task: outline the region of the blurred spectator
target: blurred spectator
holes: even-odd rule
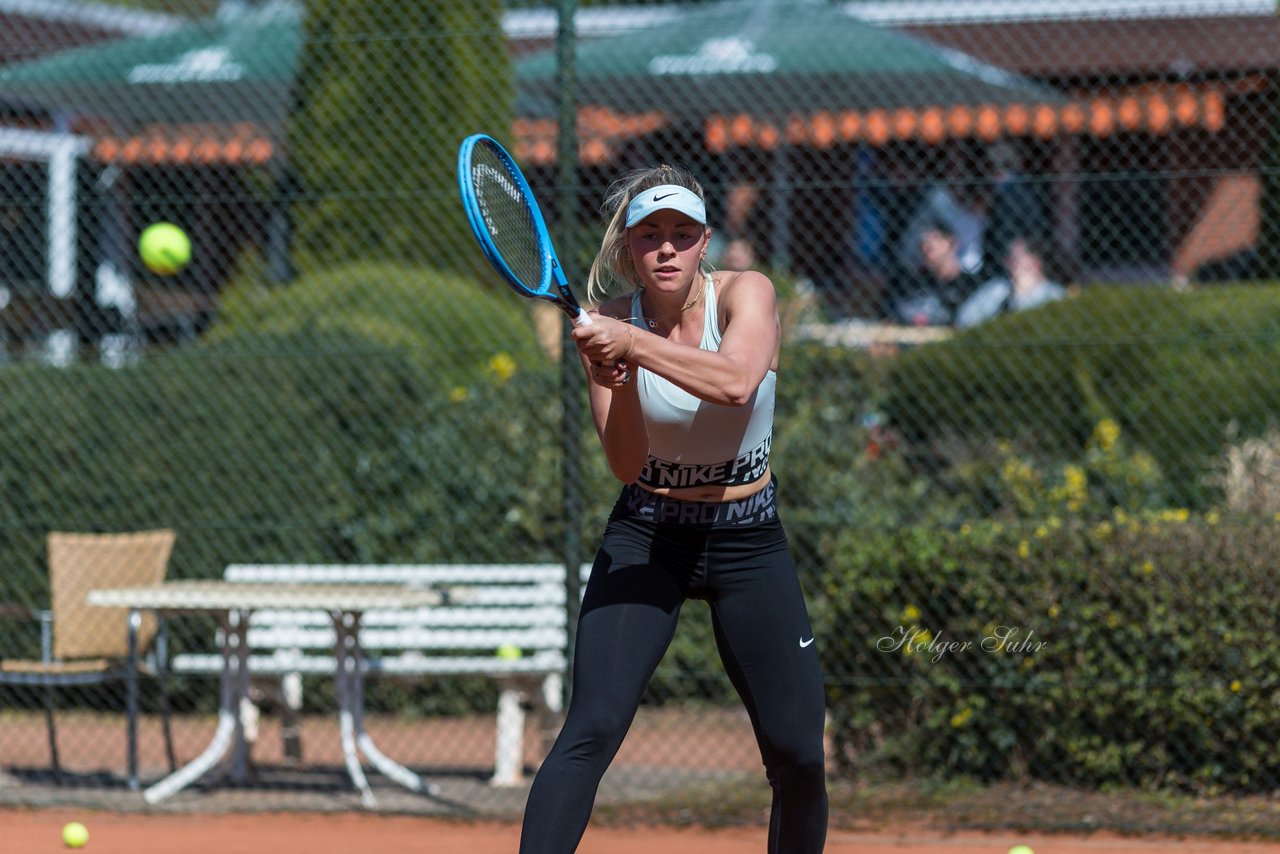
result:
[[[963,270],[975,274],[981,269],[982,257],[983,219],[977,211],[962,202],[951,188],[942,184],[934,184],[924,189],[923,195],[903,233],[899,243],[899,265],[904,271],[919,270],[924,262],[921,251],[923,232],[936,225],[941,225],[955,238],[957,258]]]
[[[722,229],[732,238],[740,237],[747,232],[749,221],[756,209],[761,196],[759,188],[749,183],[737,182],[727,191],[725,217]]]
[[[751,243],[744,239],[739,238],[731,241],[727,244],[720,258],[718,266],[722,269],[732,271],[742,271],[752,269],[756,261],[756,253]]]
[[[919,249],[923,271],[898,290],[902,295],[895,299],[892,306],[893,318],[902,323],[919,326],[946,325],[952,322],[956,309],[978,287],[980,280],[963,266],[959,251],[959,241],[947,222],[937,221],[926,226],[919,236]]]
[[[1043,206],[1033,186],[1022,173],[1019,155],[1011,144],[1001,141],[992,145],[988,153],[994,179],[987,207],[987,217],[982,239],[982,273],[986,278],[1009,277],[1010,271],[1005,265],[1011,243],[1019,236],[1026,236],[1038,242],[1046,237],[1046,221]]]
[[[960,306],[956,313],[955,324],[959,327],[969,327],[983,322],[1002,313],[1029,309],[1063,298],[1066,294],[1065,288],[1047,277],[1045,271],[1045,253],[1039,242],[1030,238],[1016,236],[1009,245],[1003,265],[1009,271],[1007,277],[1003,276],[989,280],[975,291]]]

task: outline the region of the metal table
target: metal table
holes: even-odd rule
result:
[[[346,768],[366,807],[377,805],[361,766],[360,753],[381,773],[413,791],[432,793],[436,789],[415,773],[381,753],[363,726],[364,693],[363,654],[358,631],[365,611],[436,606],[444,602],[447,595],[438,589],[378,584],[337,583],[328,584],[253,583],[174,580],[152,586],[91,590],[85,599],[94,606],[130,608],[129,626],[136,626],[143,609],[165,614],[215,613],[220,619],[219,643],[222,660],[218,724],[210,744],[198,757],[143,791],[145,800],[153,805],[177,793],[214,768],[234,743],[232,779],[242,779],[246,774],[247,751],[240,708],[249,693],[249,650],[247,639],[250,613],[262,609],[323,610],[331,615],[335,629],[335,690],[339,711],[341,742]],[[135,675],[128,687],[129,719],[136,720],[137,688]]]

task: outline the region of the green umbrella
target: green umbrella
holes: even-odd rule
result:
[[[602,106],[627,114],[658,110],[676,119],[700,119],[709,114],[749,114],[762,117],[831,110],[1022,103],[1058,103],[1062,98],[1054,91],[946,47],[860,20],[824,0],[725,0],[691,8],[650,27],[577,45],[578,103]],[[529,56],[517,64],[518,114],[528,117],[554,115],[556,58],[553,49]]]
[[[0,69],[0,102],[103,119],[122,131],[156,123],[223,123],[252,122],[268,128],[278,128],[288,112],[290,92],[302,38],[299,6],[291,3],[273,3],[257,9],[233,11],[153,37],[132,38],[69,51],[38,60]]]

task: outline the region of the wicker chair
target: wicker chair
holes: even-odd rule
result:
[[[0,616],[21,617],[40,621],[41,657],[37,660],[0,660],[0,684],[43,687],[52,771],[57,782],[62,780],[55,724],[55,691],[60,688],[124,681],[127,687],[126,756],[130,788],[137,788],[136,696],[139,671],[157,677],[160,687],[164,736],[170,769],[176,768],[170,725],[168,696],[164,676],[164,634],[155,617],[146,613],[132,620],[127,609],[92,607],[84,601],[89,590],[158,584],[164,579],[175,538],[172,529],[126,533],[49,533],[47,543],[51,596],[51,609],[38,611],[19,605],[0,605]]]

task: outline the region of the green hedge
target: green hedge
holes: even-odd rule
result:
[[[950,516],[950,501],[927,479],[909,470],[892,437],[887,434],[880,413],[891,363],[871,357],[864,351],[831,347],[813,342],[787,343],[780,366],[773,449],[786,518],[802,554],[824,553],[817,531],[859,526],[875,530]]]
[[[1280,650],[1271,640],[1280,612],[1273,576],[1280,561],[1280,520],[1228,521],[1171,511],[1139,518],[1123,514],[1085,529],[1057,523],[1036,527],[982,523],[952,531],[912,526],[876,536],[852,532],[840,538],[818,611],[829,672],[850,674],[829,683],[833,759],[842,774],[886,770],[993,779],[1032,779],[1091,786],[1118,784],[1240,792],[1272,790],[1280,784],[1280,761],[1274,748],[1280,735]]]
[[[400,264],[362,262],[307,275],[286,288],[263,288],[253,276],[246,276],[223,295],[217,325],[207,334],[207,342],[229,344],[251,352],[257,348],[254,335],[269,333],[311,333],[337,329],[383,347],[395,349],[427,369],[434,389],[447,395],[504,377],[549,371],[550,363],[538,347],[526,304],[502,287],[479,284],[469,276]]]
[[[1280,286],[1225,286],[1184,294],[1161,288],[1088,288],[1081,296],[1030,312],[1008,315],[936,344],[903,354],[888,379],[885,411],[919,456],[936,469],[941,446],[959,441],[975,446],[992,439],[1023,440],[1048,456],[1070,455],[1085,445],[1099,420],[1110,418],[1139,446],[1152,454],[1169,483],[1169,504],[1205,508],[1217,495],[1205,481],[1234,428],[1240,436],[1261,436],[1280,410],[1280,374],[1274,368],[1280,356]]]
[[[412,412],[426,403],[421,371],[402,356],[340,332],[256,335],[253,356],[238,348],[213,346],[156,359],[120,371],[87,365],[62,369],[30,366],[0,372],[0,389],[6,408],[0,463],[0,486],[7,496],[0,549],[7,566],[28,568],[22,574],[5,573],[0,581],[10,598],[46,600],[43,536],[47,530],[111,530],[167,526],[180,528],[184,545],[174,555],[174,570],[186,576],[205,576],[220,571],[223,559],[239,555],[296,553],[301,558],[343,549],[342,524],[359,503],[350,475],[362,454],[386,445]],[[385,417],[354,417],[373,408]]]
[[[393,267],[357,266],[306,279],[284,290],[240,295],[229,301],[225,321],[204,345],[148,358],[121,370],[88,364],[60,369],[25,363],[0,372],[5,441],[0,446],[0,484],[7,493],[0,544],[5,565],[28,571],[0,578],[5,593],[28,602],[45,597],[42,536],[47,529],[106,530],[165,525],[181,530],[172,570],[194,578],[219,573],[227,560],[359,560],[373,555],[361,532],[386,527],[386,507],[400,504],[393,486],[371,482],[371,474],[389,454],[411,454],[414,442],[434,431],[453,430],[438,456],[450,460],[415,488],[436,495],[435,514],[406,520],[380,559],[434,558],[446,550],[436,543],[442,525],[478,528],[457,550],[490,545],[502,514],[490,506],[476,508],[484,517],[460,519],[450,496],[511,448],[458,410],[480,411],[487,396],[491,422],[506,410],[492,403],[517,390],[544,393],[552,367],[536,345],[524,302],[484,291],[465,279]],[[529,486],[541,472],[511,466],[511,480]],[[538,407],[529,436],[545,434],[545,408]]]

